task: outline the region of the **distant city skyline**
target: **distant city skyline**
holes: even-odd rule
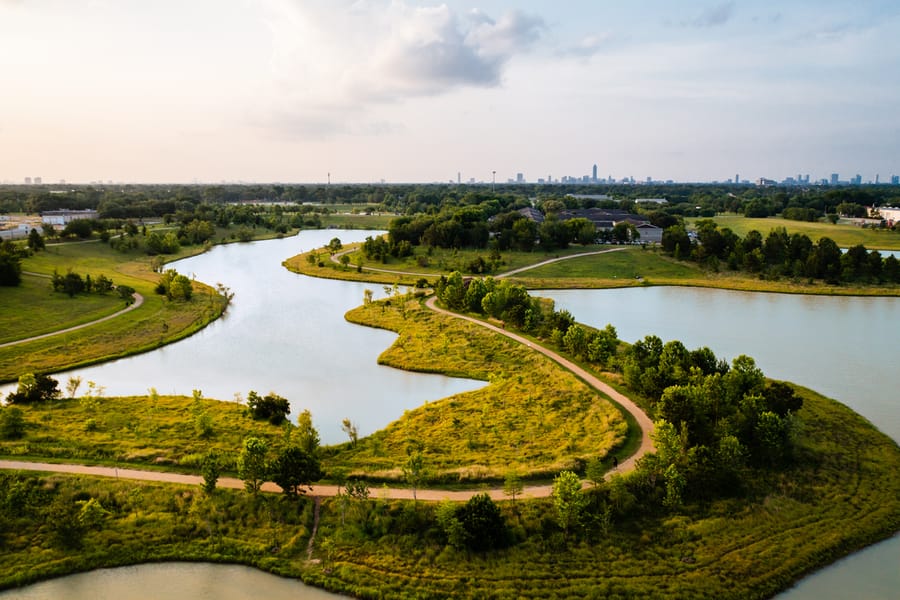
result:
[[[839,172],[840,180],[887,183],[900,171],[900,35],[900,4],[893,1],[792,0],[768,2],[646,0],[636,3],[522,1],[294,0],[164,3],[129,0],[0,0],[0,181],[21,184],[27,176],[48,183],[130,182],[147,183],[288,182],[308,183],[441,182],[499,182],[568,176],[606,178],[687,182],[727,181],[736,171],[750,182],[810,175],[812,184]]]

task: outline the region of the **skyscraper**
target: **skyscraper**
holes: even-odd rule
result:
[[[592,175],[592,180],[593,182],[597,182],[598,178],[598,168],[597,164],[593,164]]]
[[[832,173],[830,183],[831,181],[831,185],[837,185],[839,181],[839,174],[837,173]]]
[[[736,172],[734,179],[734,184],[739,184],[740,182],[739,174],[737,173]]]

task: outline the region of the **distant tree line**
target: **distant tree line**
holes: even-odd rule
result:
[[[790,234],[783,228],[775,228],[764,238],[757,230],[750,231],[743,239],[727,228],[719,228],[713,220],[701,220],[696,223],[696,240],[680,225],[673,225],[663,232],[661,245],[663,250],[677,258],[694,261],[716,270],[722,267],[732,270],[749,272],[771,277],[786,277],[820,279],[833,284],[843,282],[882,283],[900,283],[900,262],[892,255],[883,258],[877,250],[869,251],[862,245],[853,246],[845,253],[827,236],[813,243],[808,236],[798,233]]]

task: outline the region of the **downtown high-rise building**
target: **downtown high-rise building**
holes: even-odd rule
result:
[[[593,182],[597,182],[598,178],[598,165],[594,163],[592,170],[592,180]]]

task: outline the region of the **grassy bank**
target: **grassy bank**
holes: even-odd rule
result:
[[[599,289],[658,285],[700,287],[748,291],[824,295],[871,296],[900,296],[900,285],[866,285],[844,284],[836,285],[796,278],[763,279],[746,273],[726,271],[715,272],[703,269],[698,264],[673,259],[652,248],[629,247],[623,250],[588,256],[580,256],[540,266],[512,275],[509,279],[530,289]],[[385,263],[362,260],[362,271],[358,271],[355,265],[362,252],[354,251],[349,254],[350,263],[347,267],[334,263],[325,249],[318,249],[316,262],[309,263],[308,252],[288,259],[283,265],[291,271],[317,277],[384,284],[414,285],[421,277],[431,281],[456,269],[466,274],[468,264],[479,256],[486,259],[488,251],[466,250],[437,250],[420,265],[415,259],[390,259]],[[534,265],[547,260],[595,251],[610,250],[610,246],[570,247],[553,254],[516,252],[503,253],[494,270],[496,274]],[[399,272],[382,272],[369,269],[380,269]]]
[[[129,285],[145,298],[141,307],[113,319],[76,331],[0,349],[0,382],[15,381],[23,372],[55,372],[144,352],[191,335],[218,317],[225,309],[227,300],[210,287],[194,281],[194,297],[188,302],[169,301],[154,292],[159,276],[150,268],[150,257],[132,252],[120,253],[99,242],[70,244],[48,245],[47,249],[23,261],[23,270],[46,275],[71,271],[94,278],[102,274],[118,285]],[[110,295],[79,294],[72,298],[49,291],[42,295],[42,284],[50,291],[49,279],[25,277],[31,281],[21,288],[0,292],[5,309],[1,318],[15,323],[16,339],[57,330],[90,320],[84,315],[109,314],[123,307],[123,303]]]

